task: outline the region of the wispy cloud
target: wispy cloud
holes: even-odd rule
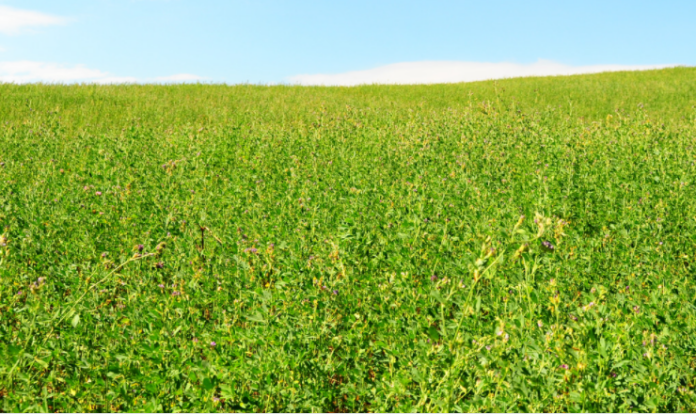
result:
[[[52,63],[29,61],[12,61],[10,62],[0,62],[0,81],[21,83],[42,81],[45,82],[73,82],[88,79],[100,79],[107,78],[109,74],[99,70],[87,68],[83,65],[67,66]]]
[[[350,86],[364,84],[421,84],[466,82],[517,77],[584,74],[614,71],[645,70],[669,67],[674,65],[602,65],[572,66],[546,60],[540,60],[532,64],[472,62],[452,61],[429,61],[397,63],[366,70],[332,74],[306,74],[293,76],[287,79],[292,83],[306,85],[321,85]]]
[[[48,62],[24,61],[6,61],[0,63],[0,82],[11,83],[29,83],[34,82],[57,83],[97,83],[101,84],[116,83],[179,83],[201,81],[206,79],[199,76],[190,74],[177,74],[163,77],[147,78],[141,78],[126,76],[116,76],[110,73],[80,65],[64,65]]]
[[[181,74],[177,74],[169,76],[161,77],[157,77],[152,80],[155,82],[168,83],[191,82],[203,81],[205,79],[197,75],[191,74],[187,74],[183,73]]]
[[[46,14],[37,11],[17,9],[8,6],[0,5],[0,33],[12,35],[21,33],[23,29],[35,27],[41,27],[55,25],[59,25],[67,23],[70,19],[63,17]]]

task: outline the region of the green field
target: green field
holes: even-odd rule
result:
[[[696,68],[665,70],[443,85],[336,88],[238,85],[106,86],[0,85],[0,411],[696,411],[696,352]]]

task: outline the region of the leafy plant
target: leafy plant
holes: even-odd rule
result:
[[[696,222],[694,128],[686,104],[676,110],[666,101],[604,113],[605,87],[619,88],[629,100],[646,92],[630,73],[597,76],[509,81],[505,94],[482,101],[477,94],[440,101],[470,87],[484,92],[494,84],[340,88],[188,86],[2,85],[0,150],[0,402],[4,411],[694,411],[694,253]],[[644,79],[680,79],[694,69],[648,72]],[[582,95],[571,112],[548,103]],[[536,105],[528,91],[553,87]]]

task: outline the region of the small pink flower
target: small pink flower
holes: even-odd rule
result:
[[[95,193],[97,196],[101,196],[102,194],[102,192],[100,191],[98,191]]]

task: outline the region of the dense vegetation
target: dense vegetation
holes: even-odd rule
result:
[[[0,85],[0,410],[10,411],[695,411],[696,353],[696,250],[695,135],[696,69],[679,68],[659,71],[443,85],[327,88],[201,85],[115,86]]]

